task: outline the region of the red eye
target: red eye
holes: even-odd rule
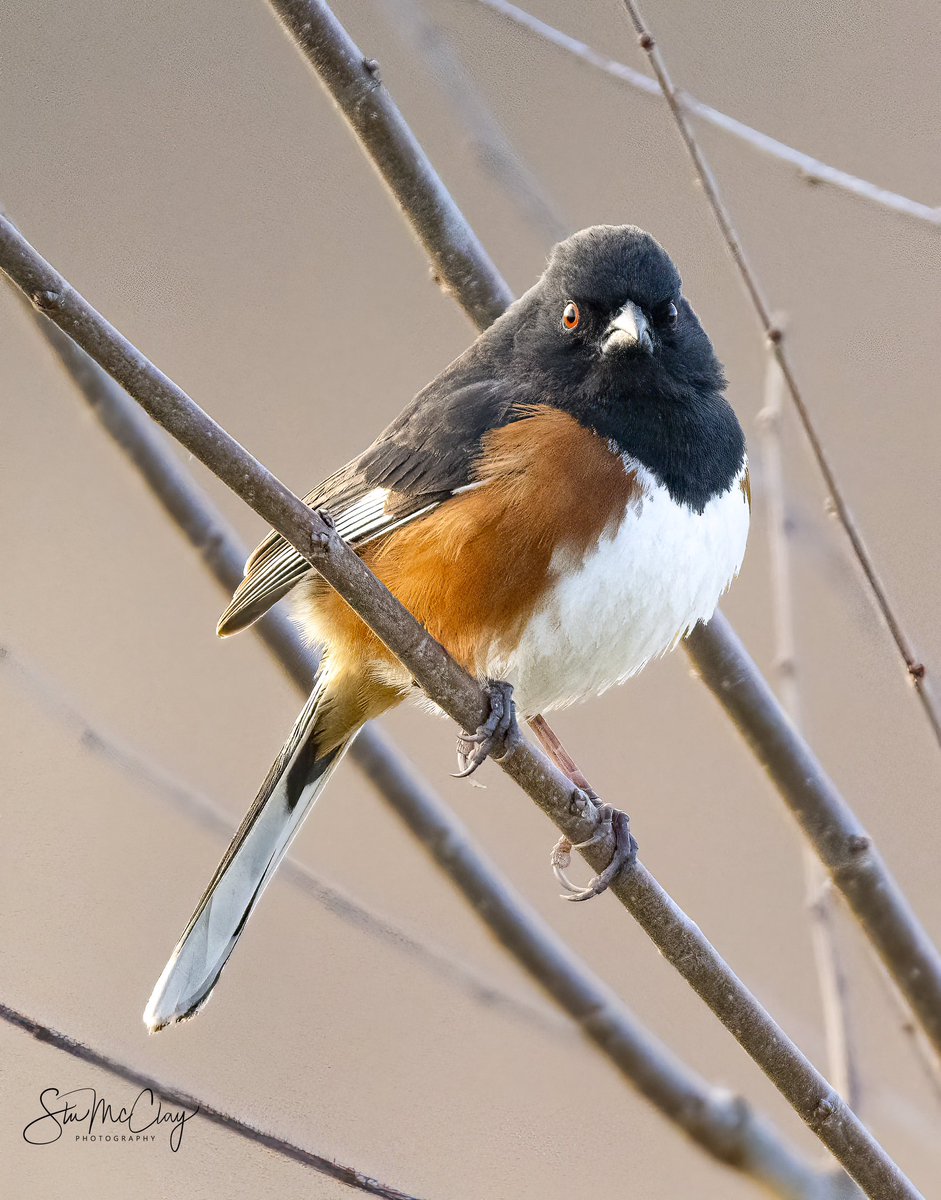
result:
[[[580,320],[580,312],[578,306],[572,301],[568,302],[563,310],[562,319],[563,328],[568,331],[573,331],[579,326]]]

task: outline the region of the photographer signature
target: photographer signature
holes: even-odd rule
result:
[[[198,1106],[192,1111],[165,1106],[150,1088],[143,1088],[130,1106],[116,1109],[92,1088],[84,1087],[61,1093],[58,1088],[46,1088],[40,1094],[40,1102],[43,1112],[23,1128],[23,1139],[33,1145],[48,1145],[60,1139],[67,1125],[84,1130],[85,1137],[92,1136],[92,1140],[104,1139],[105,1134],[94,1132],[110,1126],[124,1126],[125,1134],[113,1134],[114,1140],[132,1139],[148,1130],[162,1127],[167,1130],[170,1149],[175,1152],[179,1151],[185,1124],[199,1111]],[[76,1132],[76,1140],[83,1135]]]

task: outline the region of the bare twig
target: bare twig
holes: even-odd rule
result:
[[[375,727],[369,727],[353,745],[357,764],[469,901],[475,912],[537,982],[576,1023],[629,1082],[705,1150],[720,1161],[751,1175],[784,1200],[837,1200],[857,1193],[843,1173],[821,1175],[806,1165],[742,1099],[713,1088],[674,1057],[515,894],[474,845],[470,837],[405,759]],[[230,566],[245,558],[199,488],[182,472],[165,440],[114,381],[69,338],[43,316],[33,315],[103,427],[114,438],[221,585],[231,589]],[[294,630],[280,614],[270,614],[259,626],[274,656],[291,674],[303,695],[309,687],[308,653]],[[287,860],[289,876],[304,869]],[[494,988],[486,999],[498,997]]]
[[[486,697],[479,686],[395,599],[321,516],[307,507],[137,350],[46,262],[4,217],[0,217],[0,267],[34,304],[70,336],[158,422],[298,550],[403,663],[428,696],[463,728],[476,728],[487,715]],[[751,994],[691,920],[679,908],[638,860],[621,872],[610,889],[646,931],[660,951],[720,1019],[867,1196],[916,1198],[920,1194],[851,1110]],[[611,833],[600,837],[599,812],[542,753],[521,737],[516,743],[497,742],[497,761],[574,844],[592,839],[580,852],[596,871],[604,868],[615,849]]]
[[[764,406],[758,415],[758,424],[761,435],[761,464],[768,524],[767,530],[771,564],[771,583],[775,654],[775,669],[782,705],[796,728],[802,726],[800,693],[797,681],[796,640],[790,546],[791,535],[787,496],[785,488],[781,436],[783,378],[776,360],[769,354],[766,373]]]
[[[398,36],[413,47],[415,60],[429,66],[459,115],[459,126],[481,167],[498,183],[529,222],[554,242],[565,237],[571,229],[540,182],[507,137],[442,27],[429,16],[421,0],[384,0],[377,8],[385,13],[390,26]]]
[[[79,1041],[0,1002],[0,1019],[30,1035],[39,1041],[144,1090],[150,1090],[168,1104],[184,1110],[193,1110],[193,1115],[290,1160],[301,1164],[354,1189],[391,1200],[416,1200],[413,1196],[386,1185],[364,1173],[302,1148],[287,1140],[265,1132],[179,1089],[166,1084],[138,1070],[89,1047]]]
[[[861,1113],[862,1082],[852,1025],[849,981],[839,941],[832,884],[810,848],[804,845],[802,852],[805,876],[806,903],[810,917],[811,940],[820,991],[830,1076],[855,1112]]]
[[[684,111],[722,130],[759,152],[794,167],[808,183],[829,185],[888,211],[937,227],[941,226],[941,207],[933,207],[891,191],[832,166],[778,140],[702,102],[687,92],[677,91],[677,98]],[[614,79],[644,94],[658,97],[662,95],[659,83],[642,73],[599,52],[507,0],[470,0],[489,9]]]
[[[941,959],[866,833],[805,742],[794,729],[758,669],[720,612],[705,626],[699,626],[683,644],[697,672],[713,692],[764,767],[880,955],[936,1048],[941,1052]],[[307,28],[307,40],[316,35],[319,57],[310,59],[313,65],[325,59],[358,60],[361,53],[332,15],[325,19],[323,0],[293,0],[294,21]],[[480,309],[479,291],[464,292],[462,274],[443,280],[454,297],[481,328],[487,324],[472,315]],[[355,92],[334,86],[335,70],[321,76],[348,121],[355,119],[349,110]],[[368,126],[363,129],[361,143],[378,167],[386,150],[381,129],[373,139]],[[484,250],[476,242],[481,282],[496,274]],[[403,207],[403,215],[418,228],[429,199],[422,198],[415,210]],[[467,221],[448,197],[455,219],[458,223],[459,245],[468,244]],[[502,293],[493,290],[484,309],[496,310]],[[306,39],[297,38],[298,49],[308,55]],[[438,196],[434,203],[438,208],[445,202]]]
[[[941,1102],[941,1064],[935,1051],[921,1029],[913,1019],[910,1009],[894,981],[877,955],[871,952],[870,956],[873,969],[898,1015],[902,1032],[910,1042],[927,1081],[937,1101]],[[937,1149],[936,1139],[933,1147]]]
[[[765,404],[759,415],[765,500],[768,520],[768,538],[771,560],[771,591],[776,654],[775,659],[779,696],[796,729],[802,729],[801,708],[798,680],[790,544],[790,526],[784,477],[781,435],[783,380],[777,361],[769,353],[766,376]],[[822,866],[807,843],[802,853],[812,945],[822,1003],[830,1076],[855,1112],[860,1113],[861,1081],[855,1046],[851,1031],[849,987],[838,939],[832,886]]]
[[[721,195],[716,179],[688,120],[661,53],[645,25],[635,0],[622,0],[636,31],[640,46],[646,53],[715,218],[782,373],[793,404],[828,492],[833,511],[842,526],[874,600],[904,663],[910,683],[914,687],[937,742],[941,746],[941,712],[929,687],[925,667],[918,657],[888,595],[885,585],[865,544],[798,383],[786,346],[783,332],[774,322],[769,306]]]

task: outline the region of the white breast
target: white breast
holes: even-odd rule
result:
[[[488,676],[513,683],[520,711],[530,715],[561,707],[598,693],[638,672],[650,659],[670,649],[700,621],[711,617],[720,597],[738,573],[743,559],[749,524],[749,507],[743,488],[744,466],[728,491],[712,499],[701,514],[672,500],[666,488],[646,469],[627,459],[625,468],[635,473],[643,488],[643,499],[633,505],[616,533],[605,537],[581,563],[553,562],[554,583],[543,604],[528,625],[515,652],[488,663]]]

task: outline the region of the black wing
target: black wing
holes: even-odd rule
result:
[[[486,365],[478,344],[473,346],[415,398],[366,451],[305,497],[307,505],[328,510],[340,535],[353,546],[361,546],[426,513],[474,481],[474,467],[487,431],[513,420],[513,398]],[[244,578],[218,623],[217,633],[224,637],[251,624],[289,591],[311,569],[308,562],[278,534],[272,531],[248,558]]]

